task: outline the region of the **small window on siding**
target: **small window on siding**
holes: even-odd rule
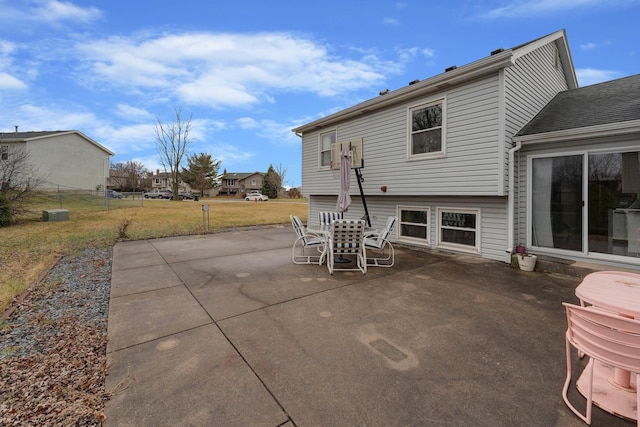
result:
[[[398,207],[399,229],[399,239],[422,245],[430,245],[429,238],[430,232],[429,228],[430,208],[420,207]]]
[[[331,163],[331,144],[337,141],[337,130],[332,130],[332,131],[321,133],[319,137],[319,168],[329,168]]]
[[[9,146],[7,145],[4,145],[0,146],[0,159],[3,160],[8,160],[9,156]]]
[[[408,140],[408,158],[413,159],[441,157],[445,154],[444,131],[444,98],[430,103],[423,104],[409,108],[408,121],[408,127],[409,131]]]
[[[467,252],[480,253],[480,211],[476,209],[437,208],[438,226],[438,237],[437,246],[445,248],[453,249]]]

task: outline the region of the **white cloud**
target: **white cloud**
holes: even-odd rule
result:
[[[12,56],[16,50],[15,44],[4,40],[0,40],[0,90],[5,89],[24,89],[28,87],[25,82],[9,72],[17,68],[13,66],[13,60]]]
[[[235,168],[240,168],[254,157],[253,153],[246,151],[244,151],[239,147],[233,144],[220,143],[212,145],[210,154],[217,160],[221,160],[223,167],[231,171]]]
[[[236,120],[236,121],[241,128],[246,129],[254,129],[258,127],[259,127],[259,123],[255,119],[248,117],[243,117]]]
[[[580,49],[583,50],[587,51],[596,49],[598,45],[596,43],[590,42],[588,43],[586,43],[579,45]]]
[[[481,17],[490,19],[510,17],[517,17],[552,13],[562,11],[566,11],[579,8],[595,6],[601,6],[605,4],[600,0],[525,0],[523,1],[513,1],[505,6],[492,9],[482,14]],[[613,0],[606,4],[609,7],[615,4],[623,4],[628,3],[628,0]]]
[[[22,29],[29,28],[43,23],[51,25],[56,25],[64,21],[68,21],[75,24],[80,23],[85,24],[90,23],[102,17],[102,13],[100,9],[93,7],[82,7],[69,2],[54,0],[38,0],[26,1],[23,0],[11,3],[0,1],[0,22],[7,27],[13,27]],[[25,3],[31,5],[25,7]]]
[[[117,37],[77,44],[77,58],[83,65],[79,78],[87,84],[99,87],[105,83],[132,92],[144,93],[153,89],[183,102],[216,107],[246,107],[262,101],[273,102],[278,92],[309,92],[324,96],[333,96],[348,91],[375,86],[385,78],[386,74],[399,71],[399,65],[379,60],[377,56],[368,54],[360,58],[343,58],[333,55],[328,47],[306,38],[283,33],[236,34],[185,33],[173,35],[157,35],[141,34],[132,38]]]
[[[55,0],[39,1],[39,6],[33,8],[30,14],[31,18],[40,21],[54,22],[66,20],[87,23],[95,20],[101,17],[102,13],[100,10],[94,7],[84,8],[77,6],[70,2],[64,2]]]
[[[0,90],[9,89],[24,89],[28,87],[24,82],[19,79],[4,72],[0,72]]]
[[[88,135],[117,154],[124,153],[135,153],[145,151],[154,150],[155,146],[155,130],[153,122],[142,124],[138,124],[118,127],[114,127],[108,123],[98,123],[86,131],[92,133]]]
[[[25,104],[20,106],[15,114],[14,120],[22,129],[37,130],[80,130],[84,133],[83,129],[92,128],[97,123],[97,119],[93,113],[83,112],[75,112],[61,111],[60,106],[52,106],[51,108],[44,106],[37,106],[30,104]]]
[[[605,46],[610,45],[610,41],[606,41],[598,43],[594,42],[590,42],[584,43],[580,45],[579,46],[580,49],[585,51],[589,51],[593,50],[598,49]]]
[[[285,124],[270,120],[267,119],[259,120],[249,117],[243,117],[236,120],[236,122],[241,128],[254,130],[257,129],[255,135],[269,140],[272,144],[279,145],[287,145],[296,144],[300,142],[299,138],[291,130],[299,124],[289,123]]]
[[[435,50],[430,48],[423,48],[421,51],[422,55],[426,57],[427,58],[433,58],[435,55]]]
[[[393,18],[384,18],[383,20],[383,24],[389,26],[396,26],[400,25],[400,23],[397,19]]]
[[[149,120],[154,121],[155,117],[150,113],[144,109],[139,108],[124,104],[117,104],[115,114],[120,117],[126,119],[133,121]]]
[[[616,79],[623,75],[619,72],[611,70],[602,70],[587,68],[582,69],[576,69],[576,73],[578,82],[580,87],[586,86],[607,81]]]

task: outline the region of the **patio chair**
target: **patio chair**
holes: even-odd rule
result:
[[[387,220],[386,226],[381,232],[368,235],[365,236],[364,241],[365,249],[368,251],[372,250],[376,252],[377,256],[367,256],[367,261],[368,265],[383,267],[392,267],[394,264],[394,250],[393,246],[389,240],[389,236],[397,221],[397,217],[391,215]]]
[[[292,249],[292,261],[296,264],[322,264],[326,255],[326,239],[325,237],[308,231],[297,216],[293,215],[290,215],[291,222],[297,236]],[[310,249],[316,250],[317,254],[311,255],[306,252]]]
[[[329,225],[335,220],[339,219],[343,219],[343,213],[341,212],[319,212],[319,222],[321,226],[325,225]]]
[[[361,220],[344,220],[339,219],[331,222],[331,230],[327,247],[327,263],[330,274],[336,271],[361,270],[364,275],[367,269],[366,254],[363,240],[364,236],[365,222]],[[340,262],[336,263],[336,259],[347,255],[355,256],[355,266],[351,263]]]
[[[567,374],[562,393],[566,405],[581,419],[590,425],[592,413],[593,393],[594,363],[601,362],[616,368],[624,369],[636,375],[636,384],[640,384],[640,321],[590,307],[584,307],[571,304],[563,303],[566,308],[568,327],[566,334],[566,344]],[[571,358],[571,345],[590,358],[584,373],[588,373],[587,389],[585,393],[587,400],[586,411],[584,415],[568,400],[567,394],[572,375]],[[637,411],[640,406],[640,393],[636,393],[636,418],[640,427],[640,418]]]

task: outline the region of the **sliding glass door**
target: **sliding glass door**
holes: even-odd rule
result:
[[[549,157],[533,158],[531,164],[531,213],[530,220],[531,243],[535,247],[633,257],[640,257],[640,153],[635,150],[603,153],[586,153]]]
[[[640,198],[640,152],[620,152],[619,153],[589,154],[589,163],[588,191],[589,195],[589,223],[588,246],[589,252],[636,257],[640,256]]]
[[[567,156],[540,158],[533,159],[532,200],[532,242],[533,246],[549,248],[564,249],[582,251],[583,223],[582,193],[583,167],[583,155],[577,155]]]

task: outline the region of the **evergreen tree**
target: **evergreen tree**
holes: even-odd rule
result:
[[[273,167],[271,164],[266,174],[263,178],[262,193],[272,199],[278,198],[278,192],[281,187],[281,181],[280,177]]]
[[[214,161],[211,155],[205,153],[201,153],[198,155],[195,154],[187,156],[187,168],[183,168],[181,174],[182,181],[188,184],[193,188],[199,190],[203,196],[204,195],[204,191],[213,188],[220,165],[222,161]]]

